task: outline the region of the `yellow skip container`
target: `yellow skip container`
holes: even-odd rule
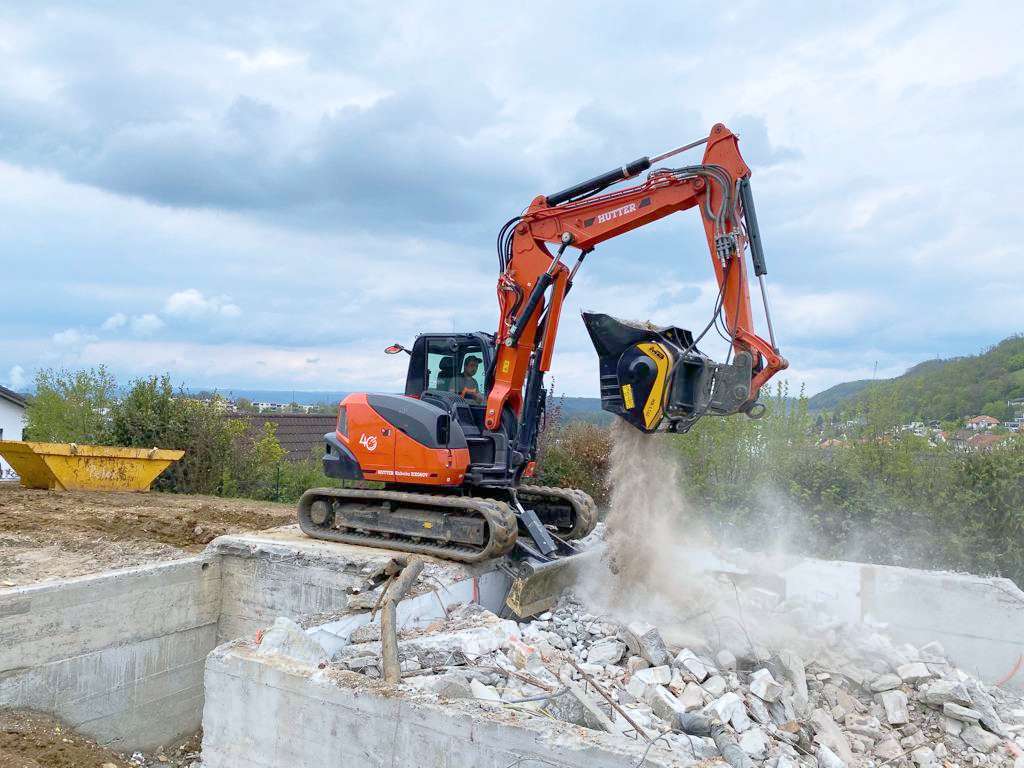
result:
[[[148,491],[152,482],[169,466],[185,454],[180,450],[146,449],[19,441],[0,441],[0,453],[18,474],[24,487],[49,490]]]

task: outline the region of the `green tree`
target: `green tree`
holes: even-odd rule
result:
[[[115,401],[117,385],[115,379],[103,365],[92,369],[75,371],[46,369],[38,371],[35,378],[36,392],[26,409],[26,439],[48,442],[72,442],[86,444],[106,444],[111,440],[109,412]]]

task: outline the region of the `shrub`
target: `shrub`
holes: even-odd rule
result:
[[[70,442],[86,444],[103,444],[110,441],[110,427],[109,412],[115,401],[117,384],[113,376],[102,366],[92,369],[75,371],[42,369],[35,376],[35,395],[30,399],[26,412],[25,439],[47,442]]]

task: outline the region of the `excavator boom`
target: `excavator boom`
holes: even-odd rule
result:
[[[599,244],[682,210],[699,208],[719,292],[713,323],[721,320],[736,359],[733,363],[715,364],[696,350],[696,340],[680,329],[643,329],[642,333],[627,333],[608,319],[584,318],[601,359],[602,406],[646,432],[662,428],[683,432],[705,414],[757,413],[756,402],[760,387],[788,364],[775,347],[763,276],[767,273],[749,182],[750,170],[740,155],[736,135],[718,123],[706,138],[660,156],[656,160],[704,144],[704,157],[699,165],[655,169],[641,184],[602,194],[604,188],[648,169],[653,161],[645,157],[556,194],[536,197],[523,215],[509,222],[499,237],[500,274],[498,283],[499,323],[496,335],[498,351],[486,408],[489,428],[497,425],[506,406],[512,409],[529,430],[538,379],[550,369],[563,301],[582,262]],[[754,331],[745,255],[748,244],[761,289],[771,341],[765,340]],[[580,252],[571,270],[561,259],[569,246]],[[638,399],[635,390],[643,389],[648,396]],[[639,350],[636,344],[654,345]],[[548,245],[558,246],[553,255]]]

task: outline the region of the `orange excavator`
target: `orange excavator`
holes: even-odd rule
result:
[[[684,432],[703,416],[744,413],[755,419],[765,410],[757,399],[761,387],[788,364],[776,347],[765,287],[765,260],[749,183],[750,170],[739,153],[737,136],[719,123],[702,139],[653,157],[644,157],[555,194],[536,197],[523,214],[508,221],[497,234],[499,322],[495,333],[421,334],[408,349],[396,343],[385,352],[410,354],[404,395],[353,393],[340,402],[336,432],[326,435],[325,473],[348,482],[343,487],[310,489],[299,502],[301,530],[315,538],[372,546],[475,563],[514,552],[535,571],[576,552],[571,542],[593,531],[597,516],[593,500],[581,490],[531,485],[546,402],[544,375],[550,368],[564,300],[583,262],[599,244],[679,211],[696,208],[702,217],[719,292],[710,322],[701,332],[625,322],[604,314],[582,313],[599,358],[601,406],[646,433],[658,431]],[[759,282],[769,334],[767,341],[754,332],[745,255],[748,250]],[[726,362],[715,363],[696,346],[713,326],[730,342]],[[659,162],[704,145],[701,164],[650,169]],[[612,186],[646,172],[643,182],[608,192]],[[562,259],[569,247],[579,253],[571,268]]]

